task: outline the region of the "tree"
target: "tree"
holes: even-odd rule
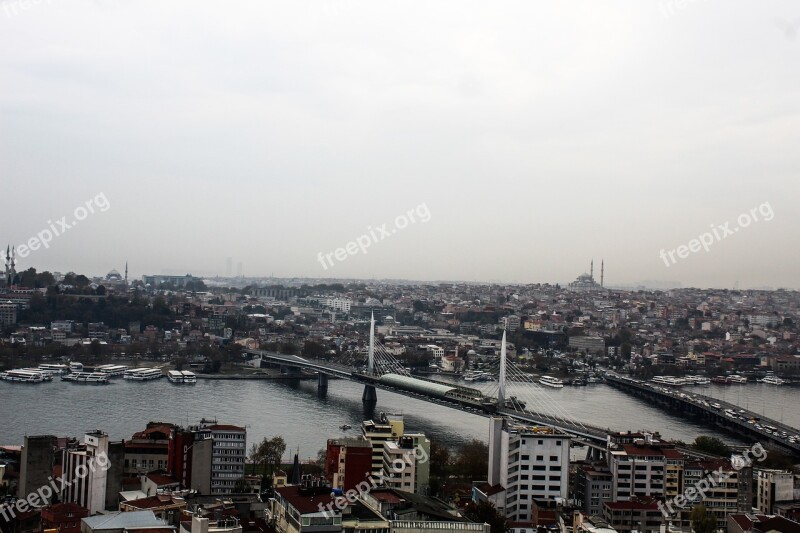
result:
[[[731,452],[729,447],[722,441],[718,438],[704,435],[696,438],[693,444],[694,448],[700,451],[711,454],[721,456],[729,456]]]
[[[476,439],[461,446],[458,451],[457,457],[455,461],[456,471],[464,477],[472,481],[483,480],[487,479],[488,469],[488,446],[483,442]]]
[[[709,513],[703,505],[699,505],[692,510],[690,516],[693,533],[714,533],[717,528],[717,522],[715,516],[711,513]]]
[[[272,478],[275,471],[280,465],[286,446],[284,439],[280,436],[276,436],[270,439],[263,438],[261,442],[257,444],[253,443],[249,452],[249,459],[251,463],[261,466],[262,481],[262,486],[266,487],[272,485]]]
[[[445,477],[448,472],[448,467],[450,463],[450,453],[448,448],[433,439],[430,446],[430,475],[438,477]]]
[[[482,501],[477,503],[473,502],[469,502],[465,508],[464,512],[465,516],[474,522],[479,523],[488,523],[490,526],[490,533],[503,533],[509,530],[510,526],[504,515],[497,510],[491,502]]]

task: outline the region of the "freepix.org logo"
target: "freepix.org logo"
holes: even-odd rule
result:
[[[375,227],[369,226],[366,233],[347,243],[343,246],[325,254],[318,252],[317,259],[325,270],[334,266],[334,260],[341,262],[350,256],[360,253],[366,255],[369,247],[388,238],[418,221],[422,223],[428,222],[432,217],[427,204],[423,203],[394,218],[394,227],[390,228],[388,222]]]
[[[47,220],[48,227],[40,231],[34,236],[29,239],[26,243],[18,245],[16,248],[17,255],[23,258],[27,257],[31,251],[36,251],[41,247],[48,248],[55,237],[62,235],[67,231],[76,226],[79,222],[84,220],[97,211],[104,212],[110,208],[110,204],[104,193],[102,192],[73,209],[72,217],[68,221],[68,216],[63,216],[55,221]]]

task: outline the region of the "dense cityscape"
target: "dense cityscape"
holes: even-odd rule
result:
[[[27,435],[22,442],[2,442],[2,486],[6,496],[3,515],[6,531],[75,531],[154,529],[166,531],[308,531],[427,530],[632,532],[689,531],[703,527],[738,532],[762,528],[792,532],[800,513],[794,463],[800,451],[798,431],[786,424],[709,395],[712,391],[759,387],[790,390],[800,385],[797,320],[800,295],[793,290],[623,290],[604,287],[605,261],[596,280],[593,263],[569,285],[520,285],[259,279],[153,275],[129,280],[127,267],[100,277],[20,269],[14,250],[8,247],[0,301],[2,325],[2,392],[9,400],[19,388],[96,387],[112,393],[122,385],[163,380],[179,388],[186,402],[215,381],[313,381],[321,398],[344,379],[364,384],[365,409],[384,391],[411,396],[422,411],[428,401],[470,413],[481,439],[458,443],[433,439],[393,412],[374,412],[357,427],[342,424],[341,435],[317,435],[325,444],[312,458],[288,447],[278,426],[271,435],[254,434],[238,419],[138,420],[141,429],[116,440],[101,428],[81,434],[91,418],[64,435]],[[662,437],[658,419],[633,431],[621,420],[601,429],[560,410],[547,390],[568,394],[583,388],[615,387],[675,416],[685,416],[706,428],[692,442]]]
[[[0,533],[800,533],[800,212],[793,203],[800,195],[800,10],[796,1],[594,0],[542,1],[210,0],[0,0],[0,360]]]

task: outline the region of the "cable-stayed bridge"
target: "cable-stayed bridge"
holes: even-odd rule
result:
[[[366,356],[351,356],[333,361],[327,361],[258,350],[247,350],[245,352],[261,356],[262,361],[280,366],[288,372],[300,372],[304,370],[318,373],[318,387],[326,389],[329,376],[364,383],[363,402],[368,403],[377,401],[377,389],[386,390],[453,408],[486,416],[503,415],[528,424],[549,426],[559,431],[572,435],[578,440],[598,449],[605,449],[610,429],[592,426],[576,419],[538,383],[506,358],[505,333],[500,358],[487,368],[483,369],[483,381],[471,386],[414,376],[374,337],[374,319],[370,326],[370,341]],[[513,390],[514,394],[509,394],[509,389]]]

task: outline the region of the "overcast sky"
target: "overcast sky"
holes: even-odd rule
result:
[[[0,241],[21,245],[61,218],[74,223],[76,208],[99,196],[103,207],[18,261],[20,267],[101,274],[129,262],[132,275],[151,273],[225,274],[227,257],[247,275],[428,279],[566,283],[605,258],[607,285],[671,279],[689,287],[800,287],[800,207],[800,7],[793,1],[758,2],[733,0],[522,2],[328,0],[231,2],[123,0],[0,0]],[[323,257],[383,224],[396,231],[355,254]],[[676,248],[727,222],[732,233],[694,252]],[[395,219],[417,206],[426,217],[397,230]],[[759,220],[735,232],[738,216],[755,208]]]

